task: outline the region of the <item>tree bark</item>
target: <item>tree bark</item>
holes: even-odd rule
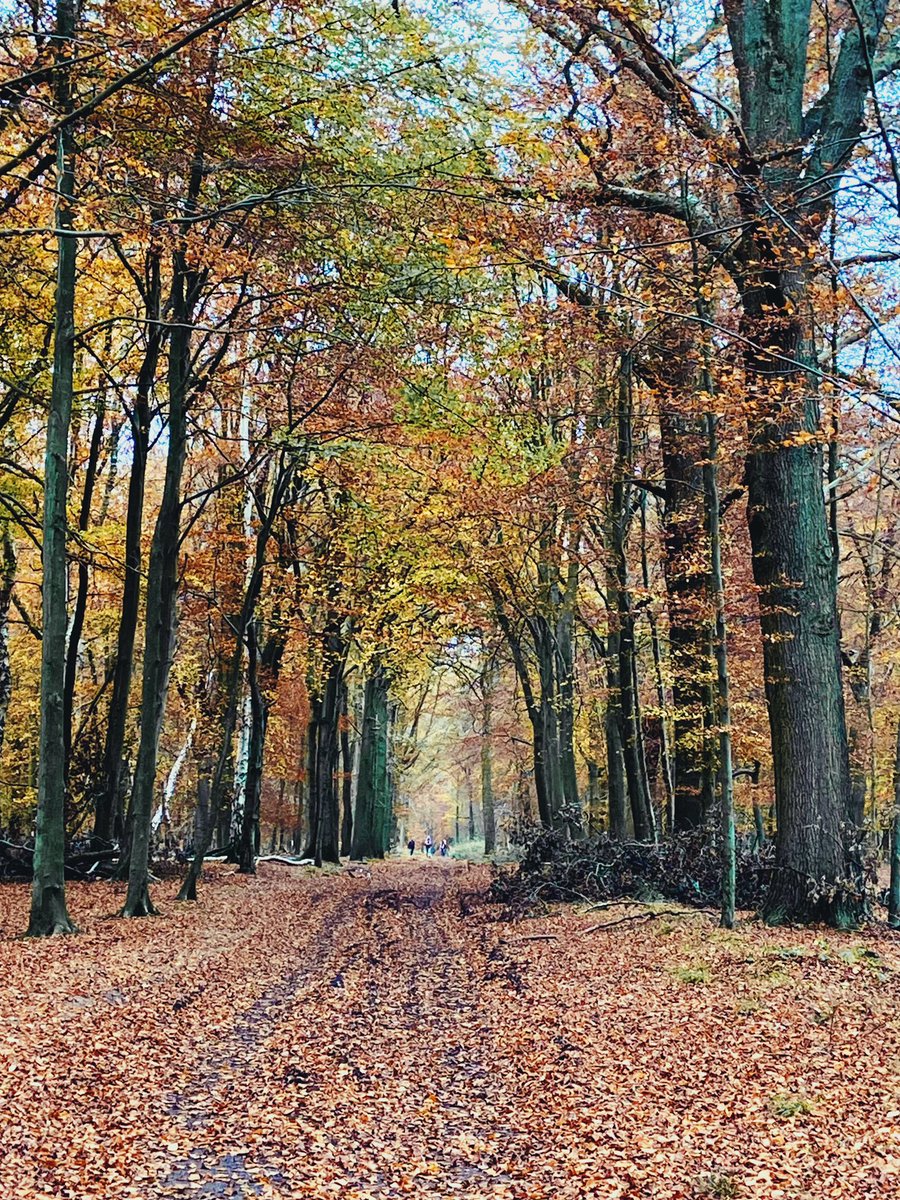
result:
[[[489,856],[496,851],[496,828],[493,783],[493,706],[494,672],[491,663],[486,663],[482,671],[481,685],[482,689],[482,712],[480,758],[481,780],[481,800],[485,856]]]
[[[107,841],[124,836],[124,815],[121,804],[125,741],[140,601],[144,496],[150,432],[150,395],[157,373],[164,337],[164,328],[160,320],[161,276],[159,251],[152,250],[149,260],[149,283],[146,303],[147,325],[147,344],[138,376],[134,406],[129,414],[132,438],[132,457],[127,501],[122,596],[100,787],[95,804],[94,836]]]
[[[801,331],[795,317],[787,317],[788,303],[769,282],[744,296],[754,346],[778,347],[782,356],[750,355],[751,392],[765,415],[754,431],[753,448],[747,462],[748,508],[754,576],[759,592],[760,617],[777,802],[776,868],[762,914],[770,923],[823,921],[842,927],[856,924],[864,911],[864,897],[851,864],[847,826],[852,796],[841,671],[832,551],[822,486],[822,452],[816,437],[817,407],[804,371],[785,369],[784,358],[795,362],[803,352]],[[770,307],[780,311],[780,321],[770,317]]]
[[[341,693],[343,689],[347,650],[342,621],[338,614],[331,613],[322,632],[324,678],[311,689],[311,716],[308,733],[308,797],[309,831],[304,857],[312,858],[318,867],[325,862],[340,863],[339,842],[341,828],[338,783],[340,747]]]
[[[350,737],[350,723],[347,685],[343,684],[342,691],[340,729],[341,785],[341,856],[350,856],[352,845],[353,814],[352,791],[352,779],[353,755]]]
[[[251,727],[247,777],[242,820],[239,857],[239,870],[244,873],[255,873],[255,859],[259,852],[260,836],[260,816],[265,748],[271,702],[270,695],[277,681],[286,644],[287,631],[277,617],[260,653],[258,642],[258,620],[251,620],[247,637],[248,659],[248,675],[251,711]],[[282,779],[280,801],[283,797],[285,784]]]
[[[67,515],[69,434],[74,388],[76,263],[77,242],[72,233],[75,178],[74,127],[65,124],[57,136],[58,165],[56,218],[57,236],[57,268],[54,314],[54,353],[45,460],[42,558],[42,636],[38,795],[29,936],[71,933],[75,930],[66,906],[64,872],[65,838],[65,730],[64,705],[67,613]],[[55,55],[54,96],[58,116],[65,116],[72,110],[71,61],[75,46],[77,14],[76,0],[56,0],[56,27],[52,42]]]
[[[650,629],[651,647],[659,712],[659,756],[664,796],[664,815],[661,824],[670,834],[674,829],[676,808],[675,795],[675,771],[670,743],[666,689],[663,671],[663,657],[657,618],[651,607],[648,611],[648,621]],[[640,497],[641,527],[641,562],[642,580],[646,595],[650,593],[651,583],[647,548],[647,527],[646,523],[647,493]]]
[[[5,523],[0,540],[0,752],[3,746],[7,716],[12,695],[12,677],[9,647],[9,623],[8,619],[17,567],[17,556],[9,525]]]
[[[384,811],[388,790],[387,765],[387,746],[389,719],[388,694],[389,683],[387,673],[382,664],[376,661],[372,666],[367,677],[364,693],[362,727],[351,853],[352,859],[383,858],[386,850],[385,837],[386,824]]]
[[[674,827],[677,833],[703,825],[712,802],[713,778],[705,736],[710,670],[708,651],[710,624],[709,599],[709,574],[698,551],[706,537],[704,526],[703,448],[701,419],[689,418],[670,407],[660,410],[660,422],[665,489],[663,516],[664,553],[663,562],[668,604],[670,653],[674,720]]]
[[[256,860],[259,850],[261,797],[265,740],[268,718],[268,705],[260,683],[257,622],[251,619],[247,632],[248,667],[247,672],[250,696],[250,713],[251,723],[240,837],[238,864],[239,872],[245,874],[256,874]]]
[[[76,594],[71,618],[65,662],[64,697],[64,739],[67,774],[71,757],[74,701],[78,670],[79,647],[86,614],[90,576],[89,567],[82,550],[78,561]],[[91,507],[97,478],[105,419],[105,401],[101,399],[95,417],[86,467],[78,525],[79,532],[84,534],[89,528]]]
[[[169,333],[168,394],[168,447],[163,494],[151,544],[147,589],[147,609],[142,684],[140,740],[131,800],[131,837],[127,896],[120,914],[129,918],[155,914],[149,893],[148,872],[151,821],[158,760],[159,741],[168,693],[169,676],[174,648],[177,614],[177,584],[182,502],[181,485],[187,450],[187,409],[191,370],[191,330],[198,278],[188,266],[182,247],[173,253],[172,316]],[[200,164],[199,155],[194,165],[195,179],[190,187],[194,196],[199,185]]]
[[[900,928],[900,723],[898,723],[896,737],[896,746],[894,772],[894,804],[891,825],[889,898],[888,903],[888,923],[894,929]]]
[[[625,771],[623,725],[620,697],[619,658],[619,631],[611,626],[607,635],[604,660],[606,669],[606,702],[604,718],[606,753],[609,825],[610,837],[623,842],[628,837],[628,793]]]
[[[727,652],[727,629],[720,521],[721,513],[717,471],[718,449],[717,419],[712,413],[706,416],[707,436],[707,453],[703,470],[707,509],[710,558],[710,577],[715,615],[714,655],[716,666],[716,722],[718,729],[718,783],[721,829],[722,875],[721,926],[729,929],[733,927],[735,915],[736,883],[736,857],[729,678]]]
[[[642,751],[639,723],[639,701],[635,684],[635,623],[629,586],[626,540],[631,508],[629,480],[632,472],[632,395],[630,358],[624,354],[620,367],[616,424],[616,448],[606,533],[606,547],[609,558],[607,577],[610,590],[611,621],[615,631],[613,642],[617,650],[616,689],[622,754],[635,838],[640,841],[654,841],[655,828]]]

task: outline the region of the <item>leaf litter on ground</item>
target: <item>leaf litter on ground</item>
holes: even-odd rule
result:
[[[0,888],[0,1180],[15,1180],[15,1200],[164,1200],[169,1197],[392,1198],[466,1195],[507,1200],[679,1200],[707,1196],[839,1200],[900,1195],[900,1014],[897,1003],[898,936],[884,929],[852,934],[770,929],[750,923],[726,933],[701,913],[688,922],[664,917],[591,930],[597,915],[560,905],[544,938],[540,920],[512,926],[473,894],[488,889],[489,874],[439,862],[390,863],[323,876],[272,863],[250,878],[214,867],[196,905],[175,904],[176,882],[157,888],[162,916],[142,921],[109,920],[120,904],[117,885],[75,885],[70,906],[83,932],[74,938],[27,942],[13,936],[26,924],[27,887]],[[603,912],[604,923],[634,912],[634,905]]]

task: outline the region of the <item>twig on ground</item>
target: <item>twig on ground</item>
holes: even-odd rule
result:
[[[544,933],[542,934],[525,935],[517,938],[507,939],[503,939],[504,942],[524,942],[554,940],[559,936],[554,933]]]
[[[655,910],[626,916],[614,921],[595,924],[583,931],[583,936],[600,930],[609,929],[627,923],[669,916],[674,917],[696,916],[703,911],[698,909],[689,909],[687,910]]]

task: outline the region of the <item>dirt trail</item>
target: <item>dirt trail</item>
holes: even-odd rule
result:
[[[418,859],[320,877],[269,866],[253,881],[218,871],[197,906],[173,904],[174,885],[162,889],[163,918],[131,923],[104,919],[117,902],[104,886],[74,889],[73,906],[85,934],[56,943],[0,943],[0,1196],[84,1200],[193,1197],[373,1198],[466,1196],[518,1200],[659,1200],[721,1196],[824,1200],[896,1196],[900,1190],[900,961],[897,938],[747,931],[720,934],[703,915],[586,932],[598,919],[569,911],[510,926],[471,896],[488,882],[483,869]],[[13,929],[25,898],[0,889],[0,925]]]

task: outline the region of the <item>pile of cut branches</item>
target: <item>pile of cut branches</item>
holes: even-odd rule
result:
[[[718,849],[708,830],[700,830],[656,844],[615,841],[605,834],[588,841],[569,841],[559,832],[540,829],[526,837],[523,857],[515,869],[498,872],[491,886],[491,898],[507,906],[511,915],[523,912],[537,902],[559,900],[612,901],[631,898],[642,901],[669,900],[700,908],[719,906],[721,895],[721,864]],[[760,905],[773,865],[773,849],[767,848],[760,852],[742,848],[737,855],[737,908],[754,910]]]

